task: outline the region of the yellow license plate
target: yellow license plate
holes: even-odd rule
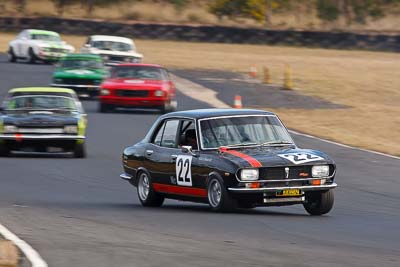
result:
[[[287,196],[301,196],[302,194],[301,190],[297,189],[286,189],[279,191],[275,194],[278,196],[286,197]]]

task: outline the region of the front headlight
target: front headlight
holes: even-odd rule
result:
[[[253,181],[258,180],[259,176],[259,170],[257,169],[242,169],[240,175],[240,179],[244,181]]]
[[[12,125],[4,125],[4,133],[15,133],[19,130],[18,129],[16,126]]]
[[[104,96],[109,95],[110,95],[110,91],[106,89],[101,89],[100,92],[100,94]]]
[[[76,134],[78,131],[78,129],[76,125],[67,125],[69,126],[65,126],[64,129],[64,133],[71,134]]]
[[[329,166],[327,165],[317,165],[312,167],[312,177],[325,177],[329,176]]]
[[[162,90],[159,90],[155,91],[154,95],[157,97],[161,97],[164,96],[164,92]]]
[[[102,81],[103,80],[94,80],[94,84],[96,85],[100,85]]]
[[[64,80],[60,78],[56,78],[52,80],[56,83],[62,83],[63,81]]]
[[[49,52],[50,49],[47,47],[40,47],[40,50],[45,52]]]
[[[109,60],[109,56],[105,55],[102,55],[102,59],[105,61]]]

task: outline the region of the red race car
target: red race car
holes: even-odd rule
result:
[[[147,108],[158,109],[163,113],[175,111],[177,106],[176,97],[176,91],[175,86],[166,70],[162,67],[158,65],[148,64],[131,64],[121,64],[114,66],[111,70],[110,77],[101,84],[99,102],[99,108],[100,112],[108,112],[118,107],[125,108]]]

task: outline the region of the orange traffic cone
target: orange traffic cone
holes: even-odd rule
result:
[[[243,107],[242,104],[242,97],[239,95],[235,95],[234,102],[234,108],[241,109]]]
[[[257,67],[254,65],[253,64],[250,68],[249,72],[249,76],[253,78],[257,78]]]

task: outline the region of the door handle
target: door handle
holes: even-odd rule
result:
[[[171,155],[172,162],[173,161],[175,161],[176,160],[178,156],[176,155]]]
[[[155,152],[153,150],[146,150],[146,155],[150,156]]]

